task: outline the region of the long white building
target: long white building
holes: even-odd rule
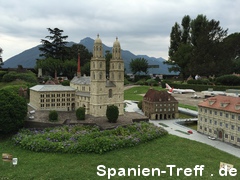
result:
[[[240,99],[239,97],[235,97],[225,96],[217,95],[219,96],[211,97],[198,104],[198,126],[197,130],[202,133],[216,138],[219,140],[240,146]]]

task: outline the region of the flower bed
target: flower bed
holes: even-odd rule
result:
[[[121,126],[111,130],[106,130],[102,131],[96,126],[84,126],[80,125],[68,126],[64,126],[52,128],[47,128],[43,130],[35,130],[23,129],[17,134],[13,137],[13,141],[22,148],[38,152],[50,152],[73,153],[80,153],[87,152],[92,153],[92,152],[100,154],[106,152],[121,148],[126,147],[134,146],[163,136],[168,134],[167,131],[162,128],[153,125],[153,124],[143,122],[141,123],[135,123],[122,128]]]

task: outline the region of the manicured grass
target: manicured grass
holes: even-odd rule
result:
[[[124,91],[124,99],[127,100],[141,101],[143,98],[143,94],[144,96],[146,92],[151,88],[158,90],[162,90],[164,89],[159,86],[157,87],[153,86],[155,87],[147,86],[136,86],[138,87],[133,87]]]
[[[187,135],[191,135],[190,134],[184,131],[178,130],[174,130],[180,132]]]
[[[101,177],[97,176],[97,165],[103,165],[107,168],[138,168],[138,164],[142,168],[159,168],[168,172],[158,177],[142,177],[144,176],[136,177],[122,177],[110,178],[113,179],[218,179],[220,178],[218,174],[219,167],[219,163],[222,162],[233,164],[235,169],[240,169],[240,159],[207,145],[186,139],[171,135],[168,135],[153,141],[130,148],[127,148],[110,152],[102,155],[96,154],[76,154],[38,153],[25,150],[13,145],[10,140],[0,140],[0,152],[5,153],[12,153],[14,157],[18,157],[18,165],[15,167],[10,166],[8,162],[0,163],[0,179],[45,179],[85,179],[95,180],[102,179],[107,179],[107,176]],[[179,168],[189,168],[193,169],[196,165],[204,165],[203,176],[194,178],[194,170],[192,176],[187,177],[181,172],[179,177],[176,177],[176,169],[173,170],[173,177],[170,177],[169,170],[165,165],[175,165]],[[222,179],[239,179],[239,175],[236,177],[225,177]],[[214,174],[213,178],[210,174]]]
[[[188,105],[184,104],[180,104],[179,102],[179,107],[180,107],[192,110],[197,111],[198,111],[198,108],[195,106]]]
[[[169,127],[169,126],[163,123],[160,123],[158,124],[164,127]]]

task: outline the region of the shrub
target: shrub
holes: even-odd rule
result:
[[[138,108],[142,110],[142,101],[139,101],[138,104]]]
[[[109,122],[114,123],[116,123],[119,115],[119,111],[117,106],[113,105],[111,105],[107,107],[106,116]]]
[[[76,116],[78,120],[85,120],[85,108],[83,107],[79,107],[76,111]]]
[[[37,83],[37,79],[34,73],[30,72],[22,73],[12,72],[8,72],[10,73],[5,74],[2,79],[3,82],[9,82],[19,79],[23,80],[27,82],[33,83]]]
[[[234,75],[224,75],[216,78],[216,83],[218,84],[230,86],[236,86],[240,85],[240,78]]]
[[[124,85],[130,84],[130,83],[126,77],[124,79]]]
[[[58,115],[57,111],[53,110],[49,112],[49,121],[53,122],[58,121]]]
[[[70,81],[69,80],[65,80],[60,83],[64,86],[70,86]]]
[[[196,80],[192,79],[193,80],[189,80],[188,79],[187,84],[201,84],[206,85],[210,84],[210,81],[207,79],[200,79]]]
[[[0,81],[2,81],[3,76],[8,72],[4,71],[0,71]]]
[[[23,127],[25,118],[27,115],[27,104],[24,98],[23,98],[12,92],[5,90],[0,90],[0,102],[1,106],[0,117],[0,133],[4,133],[5,134],[13,132],[18,130]]]
[[[145,81],[141,80],[140,80],[136,82],[135,85],[145,85]]]
[[[154,79],[149,79],[145,82],[149,85],[153,85],[157,83]]]

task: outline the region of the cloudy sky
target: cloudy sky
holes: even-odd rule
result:
[[[240,32],[240,12],[239,14],[240,1],[236,0],[148,0],[65,0],[67,1],[57,0],[0,0],[0,46],[3,50],[3,61],[26,50],[40,44],[41,39],[45,39],[45,36],[50,35],[46,28],[58,28],[64,31],[63,35],[68,35],[68,41],[72,41],[78,43],[82,38],[89,37],[95,39],[98,33],[103,43],[111,47],[117,35],[121,44],[122,49],[128,50],[137,55],[142,54],[150,56],[168,58],[168,51],[171,29],[175,22],[180,23],[184,15],[189,15],[193,20],[200,14],[206,15],[208,19],[214,19],[220,22],[220,26],[224,29],[228,29],[228,34],[236,32]]]

